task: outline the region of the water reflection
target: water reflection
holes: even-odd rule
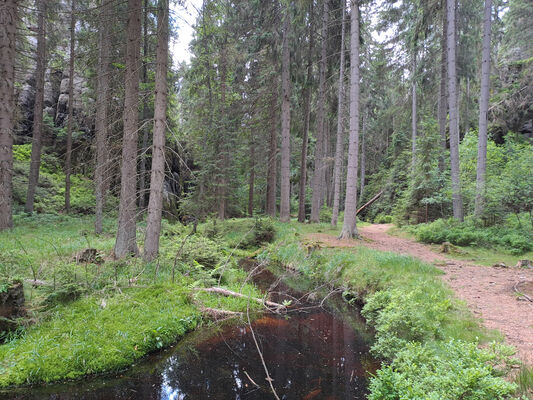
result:
[[[98,400],[117,399],[140,399],[185,400],[210,399],[216,400],[241,399],[245,400],[264,399],[273,399],[262,363],[248,326],[230,324],[208,335],[204,332],[194,333],[175,347],[151,356],[122,376],[111,378],[98,378],[80,382],[22,390],[0,394],[0,398],[17,399]],[[323,399],[332,400],[365,399],[368,371],[375,371],[376,365],[368,356],[368,348],[363,337],[354,328],[353,318],[349,325],[333,313],[317,307],[291,313],[287,316],[265,314],[251,323],[262,354],[280,399]],[[359,328],[364,325],[359,320]]]

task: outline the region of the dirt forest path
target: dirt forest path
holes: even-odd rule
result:
[[[526,300],[519,300],[513,288],[520,281],[533,281],[533,270],[513,268],[497,268],[474,265],[462,260],[454,260],[432,250],[429,246],[407,239],[389,235],[387,231],[393,226],[389,224],[376,224],[359,228],[363,240],[340,240],[331,235],[318,233],[309,235],[310,239],[324,243],[327,247],[350,247],[363,246],[382,251],[389,251],[418,258],[429,263],[434,264],[446,273],[441,277],[455,292],[457,296],[465,301],[470,309],[476,316],[481,318],[485,326],[491,329],[496,329],[503,333],[508,343],[514,345],[517,349],[519,358],[529,365],[533,365],[533,303]]]

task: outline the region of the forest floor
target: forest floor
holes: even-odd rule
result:
[[[503,333],[508,343],[516,347],[518,356],[525,364],[533,365],[533,302],[528,301],[518,295],[514,289],[519,282],[528,282],[527,286],[533,286],[533,270],[529,269],[488,267],[476,265],[463,260],[458,260],[437,252],[427,245],[416,242],[408,238],[393,236],[387,233],[394,225],[388,224],[376,224],[368,226],[362,226],[359,231],[363,240],[339,240],[333,235],[322,233],[310,233],[307,238],[326,247],[350,247],[365,246],[373,249],[392,252],[415,257],[434,265],[444,272],[442,278],[455,292],[459,298],[465,301],[473,314],[481,318],[485,327],[495,329]],[[530,297],[533,290],[529,290]]]

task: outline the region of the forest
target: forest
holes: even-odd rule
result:
[[[0,0],[0,399],[339,399],[533,400],[533,1],[523,0]]]

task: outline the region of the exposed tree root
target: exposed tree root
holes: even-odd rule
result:
[[[527,295],[521,292],[518,287],[521,284],[526,282],[528,282],[523,280],[516,283],[513,288],[516,293],[521,297],[531,302],[533,302],[533,299]]]

